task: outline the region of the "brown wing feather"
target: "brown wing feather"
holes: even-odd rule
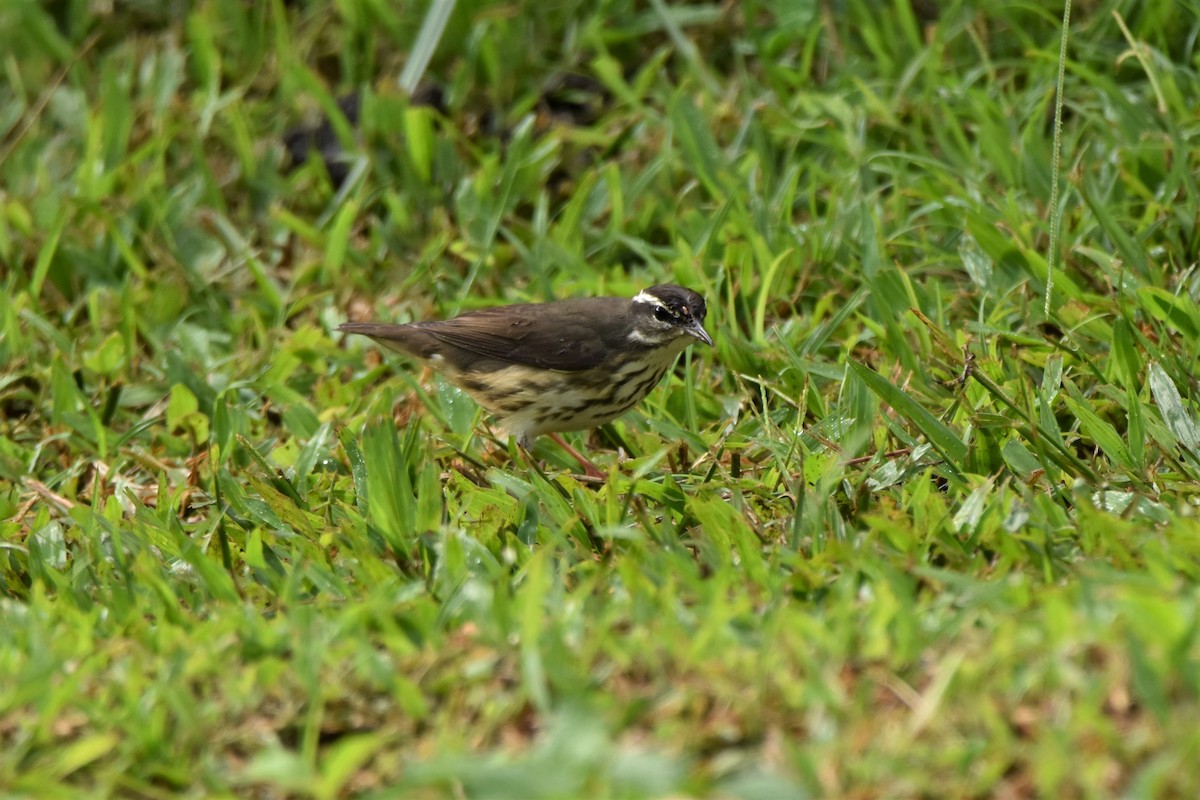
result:
[[[625,301],[619,298],[591,298],[542,304],[528,304],[482,309],[447,321],[418,323],[414,326],[447,344],[485,358],[503,362],[566,371],[592,369],[603,361],[624,335],[621,315]]]
[[[426,359],[440,350],[437,342],[457,352],[443,354],[458,369],[466,371],[494,369],[504,365],[515,364],[565,371],[593,369],[616,349],[628,350],[628,299],[603,297],[565,300],[542,304],[522,304],[481,309],[449,320],[396,325],[369,323],[348,323],[339,327],[343,331],[363,334],[417,357]]]

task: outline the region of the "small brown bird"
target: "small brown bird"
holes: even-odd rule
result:
[[[658,285],[642,291],[631,299],[616,297],[585,298],[484,308],[447,320],[406,324],[346,323],[338,328],[343,332],[365,335],[428,365],[474,398],[527,450],[540,434],[589,429],[611,421],[640,402],[662,378],[680,352],[696,340],[712,345],[713,341],[702,325],[706,315],[705,301],[698,293],[676,285]]]

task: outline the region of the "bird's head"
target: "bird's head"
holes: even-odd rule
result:
[[[692,337],[712,347],[713,341],[703,326],[706,313],[706,305],[702,295],[681,286],[665,284],[651,287],[642,291],[632,299],[632,313],[633,329],[629,335],[630,341],[652,347],[661,347],[673,344],[687,346],[684,337]]]

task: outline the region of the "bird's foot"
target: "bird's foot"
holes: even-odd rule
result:
[[[606,476],[597,466],[563,439],[558,433],[552,433],[546,434],[561,447],[583,467],[586,476],[592,479],[601,481],[605,480]]]

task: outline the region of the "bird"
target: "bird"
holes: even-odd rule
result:
[[[342,333],[363,335],[436,371],[494,416],[502,429],[530,452],[536,437],[547,433],[592,471],[595,466],[570,448],[557,433],[590,429],[612,421],[638,404],[659,382],[681,352],[697,341],[713,347],[714,341],[704,327],[707,306],[701,294],[678,285],[660,283],[629,297],[588,297],[480,308],[450,319],[397,324],[351,321],[338,326]]]

